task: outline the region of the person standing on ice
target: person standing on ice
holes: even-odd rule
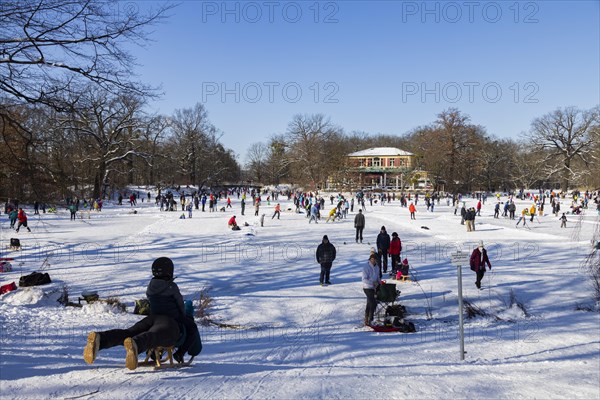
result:
[[[401,241],[397,233],[398,232],[392,232],[392,238],[390,244],[389,253],[391,257],[391,262],[392,264],[391,273],[393,277],[396,274],[398,267],[401,252],[402,248]]]
[[[173,358],[179,363],[183,363],[185,353],[194,346],[199,353],[202,349],[202,345],[197,326],[192,316],[186,316],[183,298],[177,284],[173,282],[173,272],[174,268],[172,260],[166,257],[160,257],[153,262],[152,267],[153,277],[147,287],[146,295],[150,304],[151,314],[127,329],[116,329],[100,332],[93,331],[88,334],[86,345],[83,352],[83,357],[86,363],[93,364],[100,350],[122,345],[126,348],[126,355],[125,364],[128,369],[135,370],[138,365],[138,354],[147,350],[159,347],[169,347],[174,345],[180,337],[180,327],[185,327],[186,334],[184,343],[173,354]]]
[[[379,270],[377,264],[377,254],[371,254],[366,265],[363,267],[362,274],[362,280],[363,290],[367,298],[367,301],[365,309],[364,324],[366,326],[370,326],[374,317],[376,306],[376,301],[375,294],[380,282]]]
[[[384,274],[387,273],[388,263],[388,253],[390,246],[390,237],[385,228],[385,226],[382,226],[380,232],[377,237],[376,241],[379,259],[380,259],[379,265],[384,269],[380,274]]]
[[[478,289],[481,289],[481,282],[484,276],[485,272],[485,266],[486,262],[490,270],[492,267],[487,254],[487,251],[484,247],[483,241],[480,241],[478,247],[474,249],[471,255],[470,260],[470,267],[476,274],[476,280],[475,284]]]
[[[354,226],[356,230],[356,237],[355,239],[357,244],[360,241],[361,244],[363,240],[363,232],[365,225],[365,217],[363,213],[362,214],[362,209],[358,209],[358,213],[355,217],[354,222]]]
[[[409,209],[411,220],[416,220],[415,214],[416,212],[416,205],[411,202],[409,206]]]
[[[316,261],[320,264],[321,268],[320,277],[320,285],[330,285],[330,273],[332,266],[332,264],[336,257],[336,249],[334,245],[328,240],[328,236],[324,235],[322,239],[322,243],[317,247],[316,254]]]
[[[310,207],[310,211],[309,224],[314,220],[317,225],[318,223],[317,219],[318,217],[318,209],[316,205],[317,204],[315,204]]]
[[[563,213],[560,219],[561,223],[560,229],[561,228],[566,228],[566,226],[567,218],[565,213]]]
[[[260,201],[260,197],[257,197],[255,201],[255,216],[259,216]]]

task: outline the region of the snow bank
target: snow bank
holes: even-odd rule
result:
[[[20,305],[30,305],[39,303],[43,299],[45,295],[43,290],[39,287],[28,287],[26,288],[20,288],[14,291],[10,292],[6,294],[2,297],[2,301],[15,306]]]

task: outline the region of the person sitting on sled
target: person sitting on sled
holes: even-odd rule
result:
[[[100,332],[89,332],[83,355],[84,359],[89,365],[94,362],[100,350],[122,345],[126,348],[126,367],[131,370],[135,370],[138,365],[138,354],[147,350],[159,347],[169,347],[174,345],[180,337],[180,326],[185,327],[185,341],[172,356],[179,363],[183,363],[185,353],[194,345],[196,340],[200,340],[197,326],[192,316],[186,316],[183,298],[176,283],[173,282],[173,274],[174,266],[172,260],[166,257],[159,257],[152,263],[152,271],[153,277],[148,285],[146,294],[150,304],[151,314],[127,329],[116,329]],[[197,343],[201,351],[201,342]]]

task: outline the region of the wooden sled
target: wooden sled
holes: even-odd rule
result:
[[[175,363],[173,359],[173,353],[174,345],[169,347],[157,347],[157,348],[148,350],[145,360],[142,362],[138,363],[138,366],[154,366],[154,370],[164,369],[171,368],[177,368],[190,366],[195,356],[192,356],[188,361],[181,363]],[[150,359],[153,354],[154,356],[154,360]],[[167,365],[167,361],[169,362]]]

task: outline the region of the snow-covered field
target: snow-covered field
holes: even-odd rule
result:
[[[195,211],[192,219],[179,219],[181,212],[161,212],[152,204],[142,203],[137,207],[108,205],[99,213],[92,212],[89,219],[70,221],[66,210],[37,217],[29,210],[31,233],[11,231],[5,215],[1,215],[1,257],[14,256],[13,272],[0,274],[0,285],[17,281],[21,275],[43,268],[54,279],[51,285],[22,289],[0,296],[0,397],[4,399],[61,398],[131,399],[136,398],[234,399],[352,398],[357,399],[410,398],[600,398],[600,313],[576,310],[580,305],[593,306],[593,293],[580,265],[590,250],[590,240],[598,226],[598,214],[590,209],[584,217],[570,216],[567,229],[560,229],[559,218],[547,214],[529,225],[531,229],[515,228],[515,221],[493,218],[493,200],[488,201],[476,223],[476,232],[468,232],[444,201],[431,214],[419,203],[416,222],[395,202],[366,208],[365,244],[354,244],[353,214],[341,222],[309,224],[303,215],[286,210],[294,206],[282,199],[282,219],[271,219],[274,204],[262,206],[266,222],[261,228],[252,206],[241,217],[238,199],[233,198],[233,211],[211,213]],[[172,257],[183,298],[198,300],[200,290],[207,287],[213,299],[212,320],[240,326],[241,330],[201,326],[204,349],[192,367],[173,370],[125,369],[123,347],[102,351],[93,366],[83,362],[82,353],[88,331],[130,326],[141,317],[132,314],[134,300],[144,298],[152,261],[160,256]],[[400,303],[406,306],[418,333],[376,333],[361,326],[365,303],[359,275],[382,224],[391,233],[397,231],[418,282],[400,283]],[[463,268],[464,297],[491,316],[465,320],[465,361],[460,361],[457,331],[457,268],[450,264],[450,253],[460,248],[470,253],[480,239],[486,243],[493,268],[485,277],[482,291],[475,289],[473,271]],[[77,308],[60,306],[55,299],[65,283],[74,302],[83,290],[97,290],[102,298],[117,297],[128,305],[128,313],[120,313],[98,303]],[[314,250],[326,233],[339,252],[332,270],[332,286],[321,287]],[[232,214],[251,225],[236,233],[227,229],[227,221]],[[24,251],[12,253],[6,249],[10,237],[20,237]],[[509,304],[510,291],[526,306],[527,314]],[[531,203],[519,201],[517,211]]]

